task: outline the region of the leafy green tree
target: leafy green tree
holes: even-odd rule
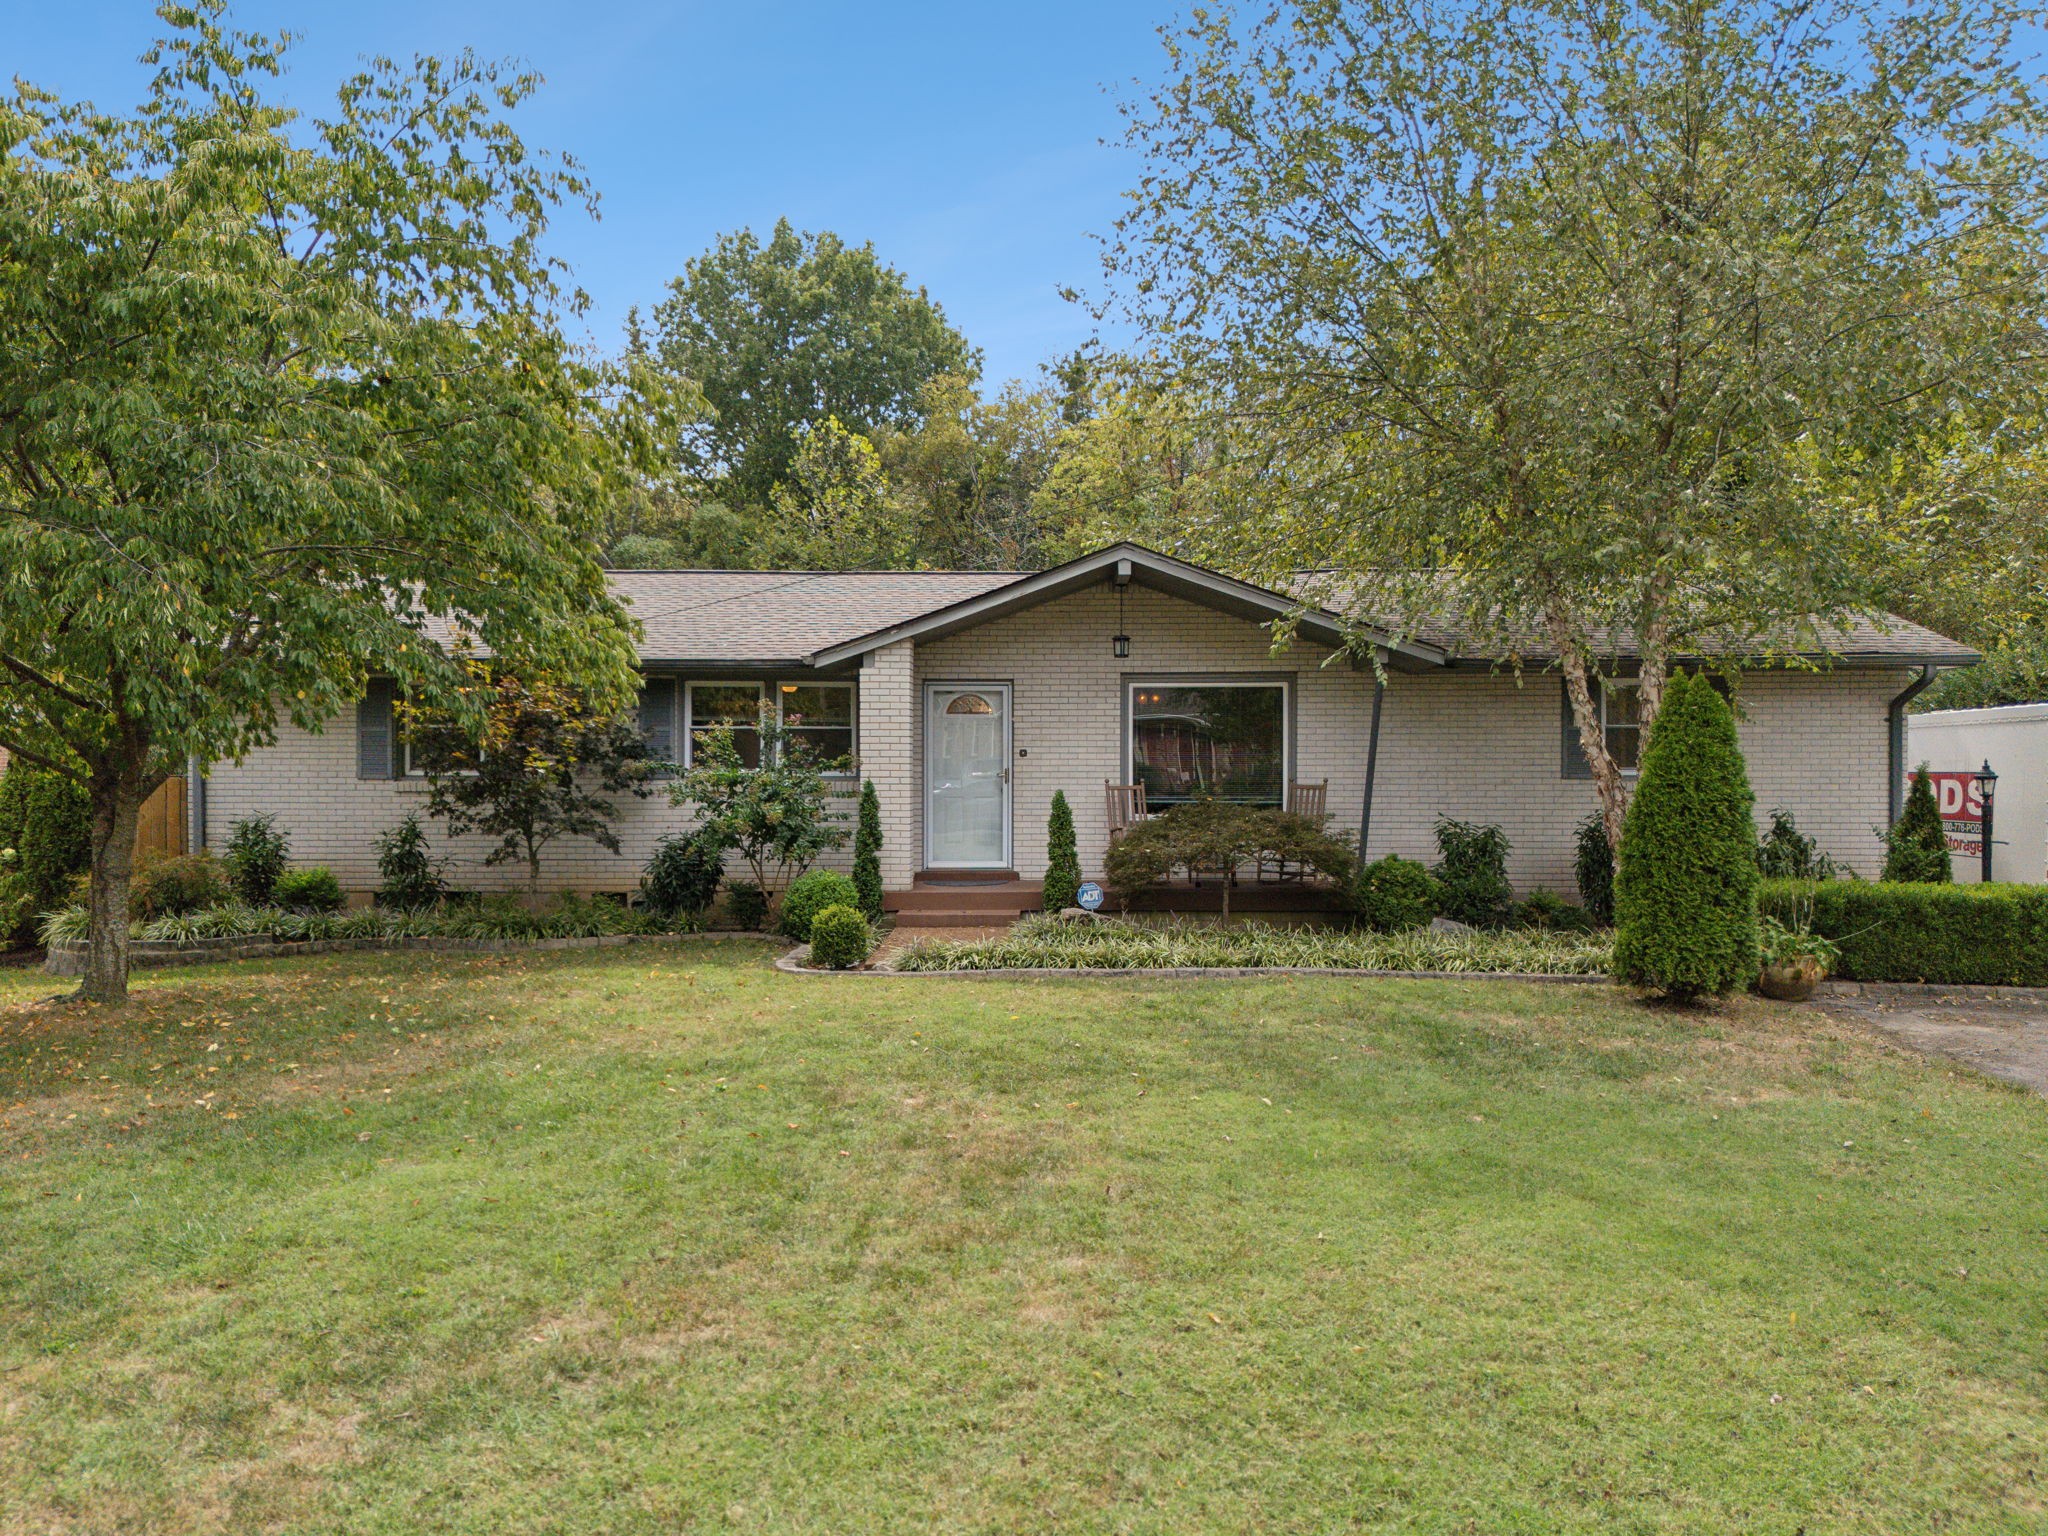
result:
[[[1075,826],[1070,806],[1062,790],[1056,790],[1051,803],[1048,824],[1048,863],[1043,882],[1043,906],[1046,911],[1058,912],[1076,905],[1080,876]]]
[[[484,859],[487,866],[520,860],[526,865],[530,895],[538,895],[543,848],[562,836],[586,837],[614,854],[620,853],[615,796],[624,792],[646,799],[654,766],[636,725],[619,710],[594,707],[581,690],[544,673],[527,678],[472,658],[469,662],[473,694],[481,700],[482,727],[474,726],[474,711],[401,705],[400,722],[414,765],[429,778],[428,813],[445,821],[450,838],[472,832],[497,840]]]
[[[1946,833],[1927,768],[1923,765],[1914,772],[1900,817],[1886,835],[1887,850],[1881,877],[1887,881],[1927,883],[1950,883],[1954,877]]]
[[[912,430],[886,429],[876,434],[875,443],[908,527],[917,563],[953,569],[1036,569],[1064,557],[1057,538],[1049,538],[1035,497],[1052,464],[1063,428],[1064,397],[1051,388],[1030,388],[1015,380],[986,400],[966,376],[942,375],[925,387],[922,423]]]
[[[911,426],[921,419],[922,389],[939,374],[978,374],[980,358],[922,289],[912,289],[901,272],[883,263],[870,245],[850,246],[831,233],[800,235],[783,219],[764,244],[749,230],[721,237],[712,250],[690,261],[655,312],[655,350],[666,366],[699,389],[710,411],[682,435],[683,467],[701,479],[715,480],[733,502],[765,504],[776,485],[790,479],[805,430],[835,419],[851,433],[866,435],[886,425]]]
[[[1731,709],[1705,678],[1673,675],[1662,712],[1645,745],[1638,785],[1627,815],[1615,879],[1616,927],[1614,963],[1617,977],[1687,1003],[1749,985],[1758,971],[1757,871],[1751,791]]]
[[[802,428],[789,479],[774,487],[771,510],[757,544],[762,564],[773,568],[828,570],[896,567],[908,556],[911,541],[872,442],[829,416],[823,423]]]
[[[859,802],[853,852],[852,878],[858,897],[857,904],[870,921],[877,921],[882,917],[884,893],[879,859],[883,838],[878,796],[872,780],[865,780]]]
[[[599,368],[578,359],[558,320],[583,306],[541,244],[556,206],[589,201],[581,170],[525,147],[506,117],[538,81],[473,59],[372,60],[340,86],[331,111],[302,124],[279,100],[282,42],[229,28],[211,4],[165,10],[171,33],[145,56],[157,69],[141,108],[122,116],[20,84],[0,104],[0,742],[21,760],[84,784],[92,802],[91,945],[80,996],[109,1001],[126,995],[127,896],[139,806],[185,759],[231,760],[273,739],[281,718],[315,730],[354,704],[371,674],[395,677],[410,696],[461,708],[462,669],[430,637],[459,627],[497,656],[551,665],[618,703],[636,686],[629,620],[610,600],[592,546],[602,504],[661,462],[657,446],[673,439],[668,388],[651,368]]]
[[[1654,723],[1675,658],[1690,652],[1770,655],[1802,622],[1877,606],[1886,588],[1881,512],[1936,472],[1960,431],[1991,434],[2039,396],[2045,212],[2041,106],[2012,42],[2019,10],[1994,0],[1776,6],[1757,0],[1491,0],[1450,8],[1415,0],[1303,0],[1253,12],[1199,9],[1171,41],[1169,78],[1130,110],[1130,137],[1147,170],[1108,252],[1115,286],[1169,390],[1220,398],[1237,507],[1207,526],[1219,559],[1275,583],[1300,566],[1330,567],[1334,599],[1400,629],[1449,609],[1484,646],[1512,655],[1539,645],[1559,659],[1611,842],[1619,840],[1627,786],[1601,731],[1595,702],[1616,628],[1636,637],[1643,719]]]

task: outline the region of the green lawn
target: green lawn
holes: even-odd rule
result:
[[[0,971],[0,1532],[1289,1531],[1855,1533],[2041,1529],[2048,1429],[2048,1104],[1889,1049],[1817,1014],[1748,1003],[1700,1020],[1647,1010],[1594,987],[1316,981],[1011,983],[780,976],[753,942],[510,956],[364,955],[154,975],[120,1016],[26,1009],[49,979]]]

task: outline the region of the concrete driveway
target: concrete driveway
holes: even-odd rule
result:
[[[1817,1000],[1823,1008],[1864,1021],[1904,1045],[1929,1054],[1942,1056],[2048,1097],[2048,1007],[2028,1002],[1966,998],[1887,1000],[1867,995],[1859,997],[1833,997]]]

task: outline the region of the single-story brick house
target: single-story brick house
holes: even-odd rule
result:
[[[830,756],[846,754],[878,789],[884,827],[883,878],[889,891],[1043,873],[1049,801],[1062,788],[1074,809],[1084,873],[1099,873],[1108,838],[1105,784],[1144,783],[1153,809],[1202,792],[1276,804],[1293,784],[1326,784],[1332,829],[1366,834],[1366,852],[1431,859],[1438,815],[1502,824],[1514,844],[1510,871],[1519,888],[1573,892],[1574,827],[1596,804],[1557,673],[1526,653],[1519,676],[1489,656],[1466,654],[1448,629],[1399,643],[1380,635],[1388,680],[1346,656],[1339,616],[1311,607],[1276,652],[1272,625],[1297,609],[1294,598],[1128,543],[1038,573],[619,571],[612,582],[643,628],[641,723],[657,752],[685,760],[694,730],[714,722],[745,724],[765,700]],[[1894,618],[1829,633],[1808,668],[1779,666],[1743,673],[1736,698],[1759,814],[1783,806],[1839,862],[1874,873],[1902,771],[1903,703],[1941,667],[1971,664],[1975,652]],[[389,688],[374,687],[357,711],[316,734],[286,727],[275,745],[213,768],[193,803],[193,844],[219,848],[237,818],[275,813],[299,862],[328,864],[353,892],[375,888],[374,838],[425,798],[392,728]],[[548,882],[575,891],[630,891],[655,841],[685,822],[660,793],[645,801],[622,797],[622,855],[565,839],[547,851]],[[453,875],[463,886],[517,888],[520,868],[486,869],[458,840]],[[1625,759],[1635,750],[1632,695],[1624,682],[1609,690],[1610,736]]]

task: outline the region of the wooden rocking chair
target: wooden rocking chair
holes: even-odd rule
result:
[[[1108,839],[1112,843],[1137,824],[1149,819],[1145,788],[1142,783],[1116,784],[1105,780]]]
[[[1285,806],[1287,812],[1312,819],[1320,826],[1327,818],[1328,779],[1314,783],[1293,783],[1289,785]],[[1305,867],[1289,861],[1260,859],[1254,877],[1263,884],[1303,880],[1306,874]]]

